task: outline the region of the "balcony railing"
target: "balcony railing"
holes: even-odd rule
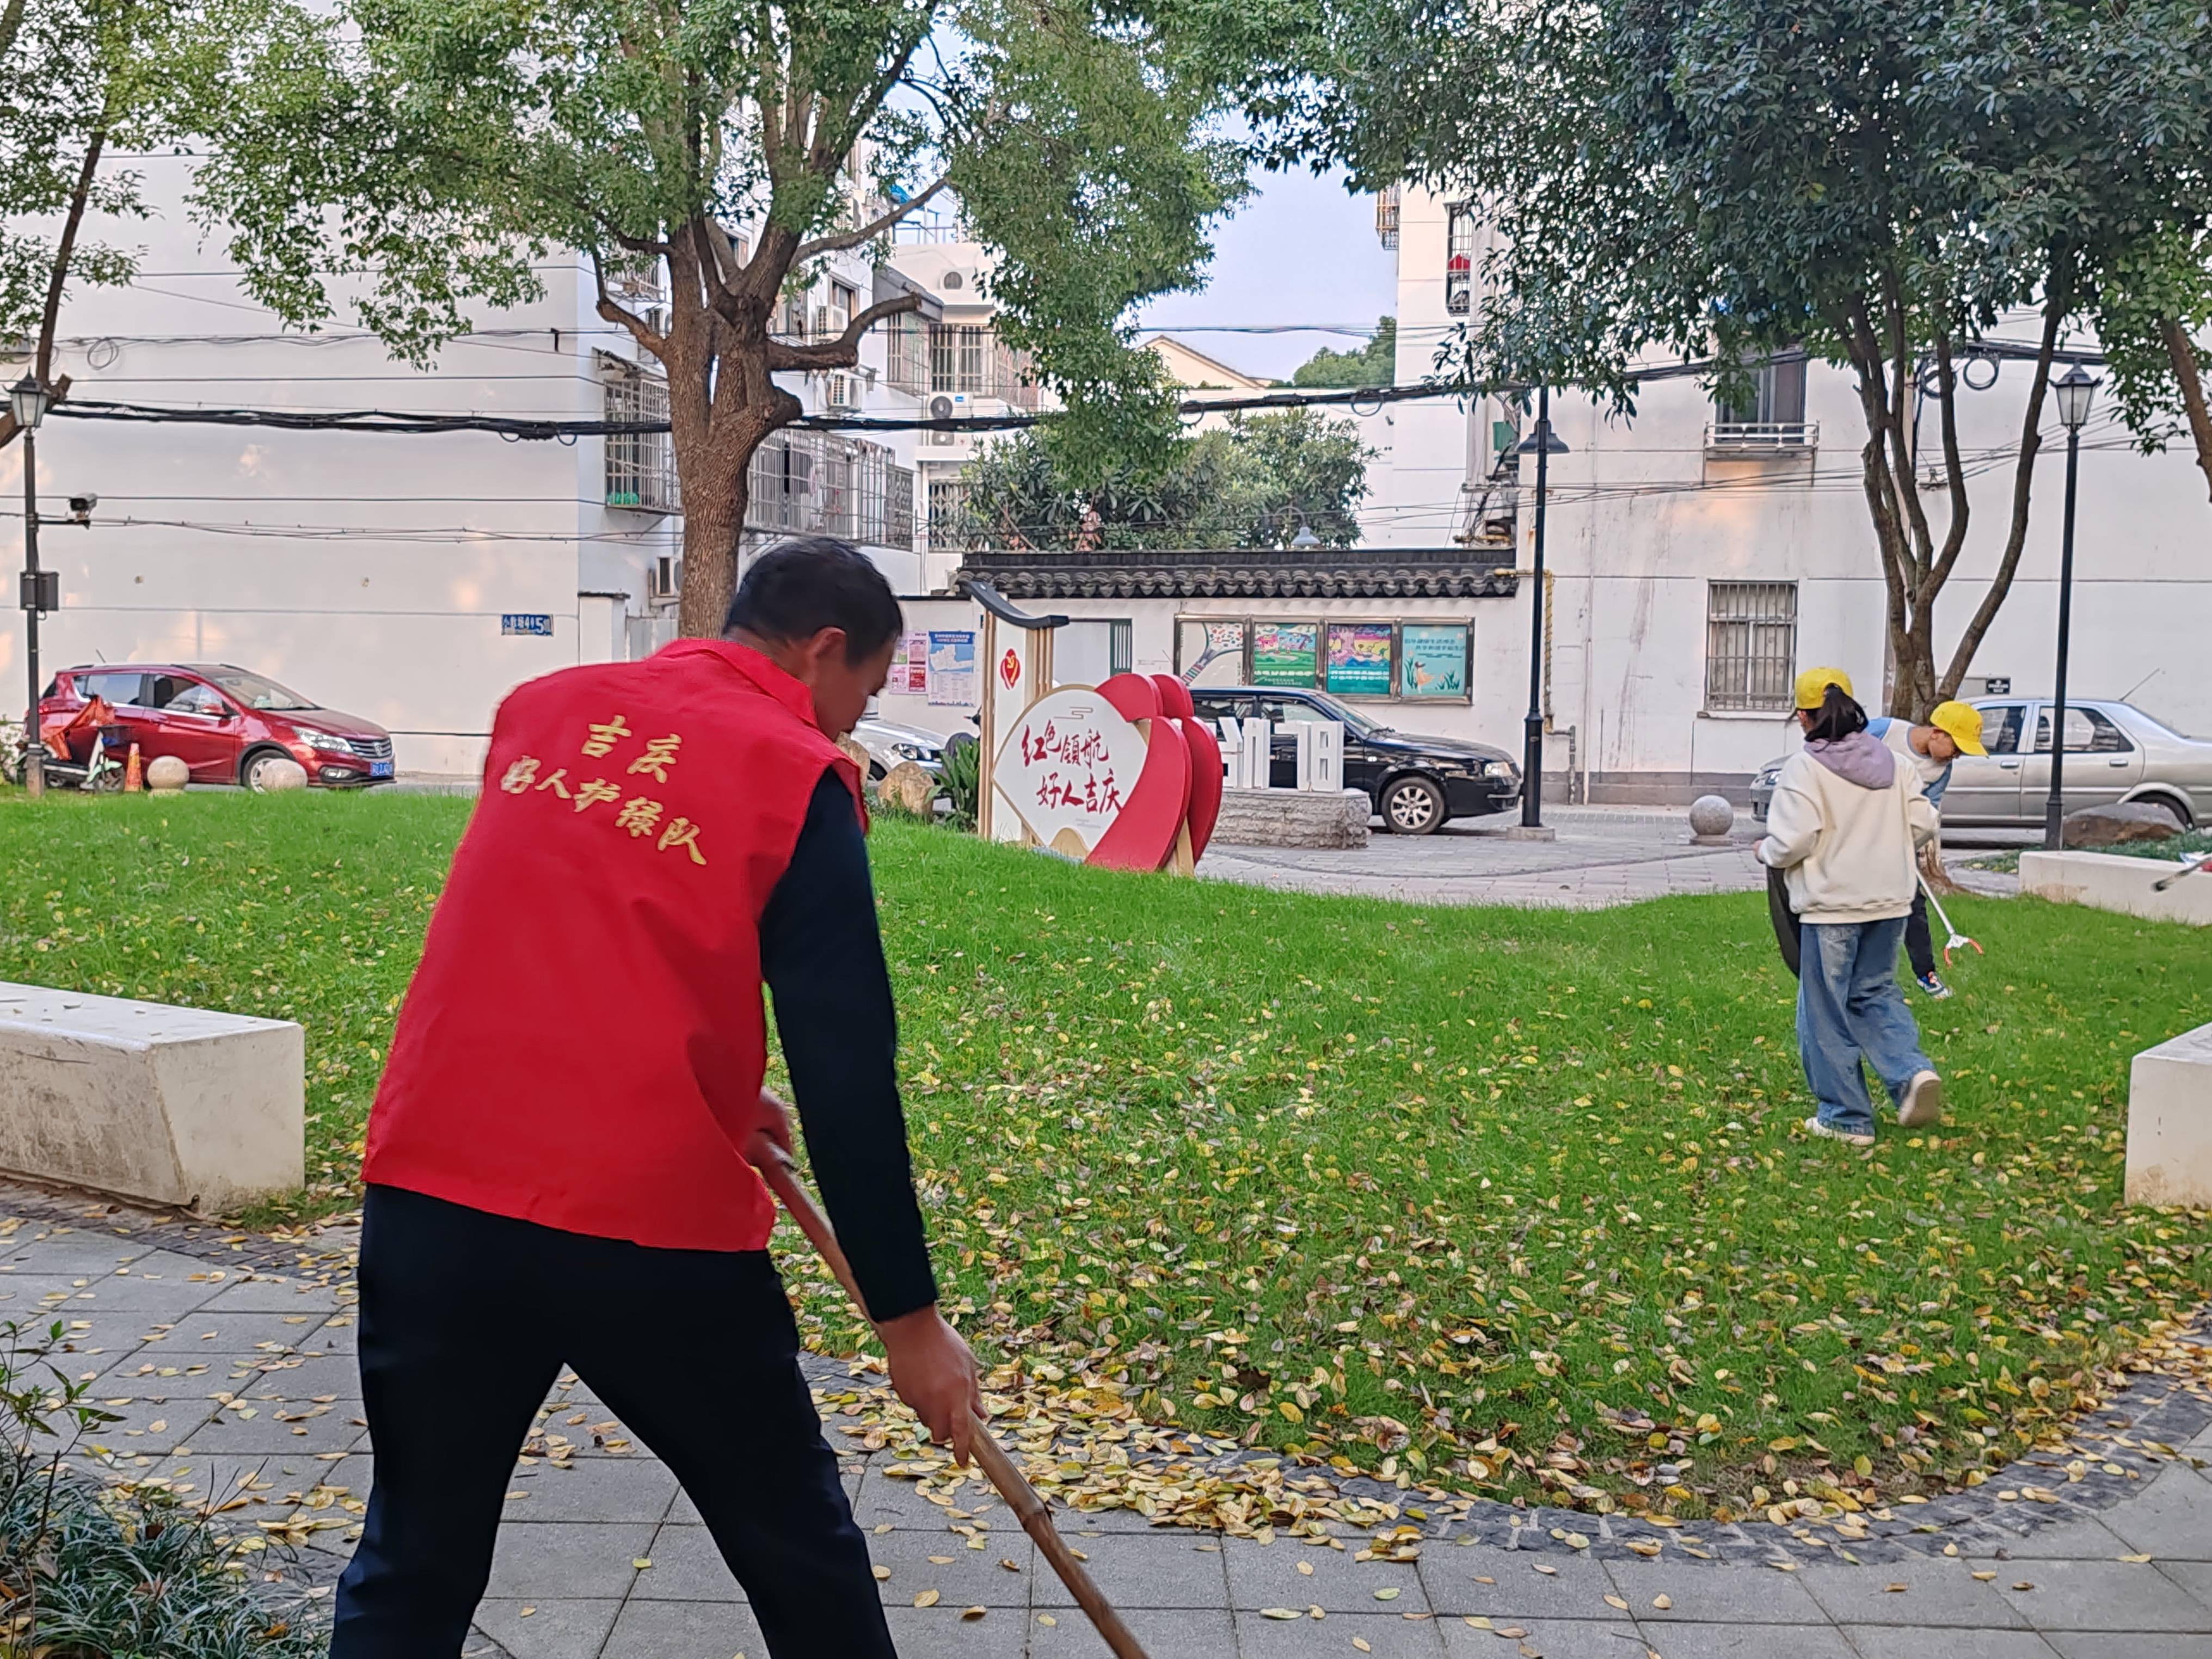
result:
[[[1818,422],[1713,422],[1705,426],[1705,447],[1709,453],[1732,456],[1801,453],[1817,448]]]

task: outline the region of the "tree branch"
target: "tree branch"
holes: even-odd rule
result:
[[[1972,663],[1973,656],[2008,592],[2024,549],[2035,461],[2040,447],[2040,419],[2059,331],[2074,302],[2074,285],[2070,255],[2054,254],[2047,283],[2043,327],[2033,381],[2023,416],[2021,435],[2015,463],[2011,520],[2001,562],[1934,692],[1938,702],[1953,696]]]
[[[50,380],[58,313],[65,287],[76,240],[106,137],[104,127],[91,133],[56,249],[44,310],[35,361],[34,376],[41,384]]]
[[[856,315],[838,339],[813,345],[797,345],[771,337],[768,343],[768,367],[773,371],[853,368],[857,363],[859,343],[872,325],[888,317],[920,309],[921,296],[909,294],[875,303]]]
[[[596,313],[601,319],[626,328],[637,343],[658,359],[665,359],[668,344],[666,337],[652,330],[641,318],[613,300],[607,290],[603,264],[596,251],[590,254],[596,289]]]
[[[801,243],[793,252],[793,264],[798,264],[821,255],[856,246],[872,240],[921,208],[947,185],[947,179],[941,177],[921,191],[861,227],[816,238]]]
[[[2157,318],[2155,325],[2165,344],[2191,428],[2199,465],[2206,477],[2209,486],[2212,486],[2212,413],[2208,408],[2201,368],[2192,341],[2181,323],[2172,317]]]
[[[1964,477],[1956,420],[1956,381],[1951,343],[1948,332],[1942,332],[1936,338],[1942,438],[1951,512],[1943,546],[1923,585],[1916,605],[1923,609],[1930,606],[1950,575],[1963,547],[1970,519],[1970,501]]]

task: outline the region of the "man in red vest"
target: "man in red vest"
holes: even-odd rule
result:
[[[795,1321],[767,1251],[774,1202],[739,1148],[759,1128],[789,1146],[781,1104],[763,1092],[766,983],[817,1181],[881,1334],[898,1394],[964,1462],[978,1390],[973,1355],[939,1316],[895,1080],[894,1008],[871,892],[858,773],[836,744],[884,684],[902,617],[884,577],[849,545],[817,538],[775,548],[746,571],[721,639],[679,641],[646,661],[568,669],[521,686],[498,711],[480,799],[436,909],[374,1108],[367,1141],[359,1352],[375,1468],[362,1539],[339,1587],[331,1659],[453,1659],[484,1589],[517,1452],[563,1365],[674,1473],[743,1587],[775,1659],[868,1659],[893,1653],[869,1561],[798,1364]]]

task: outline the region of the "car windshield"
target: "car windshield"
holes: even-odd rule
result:
[[[269,678],[228,665],[198,670],[235,700],[251,709],[270,711],[312,710],[319,706]]]

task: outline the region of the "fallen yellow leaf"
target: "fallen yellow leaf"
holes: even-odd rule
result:
[[[919,1609],[937,1605],[940,1599],[940,1592],[933,1588],[919,1592],[915,1598],[913,1605]]]

